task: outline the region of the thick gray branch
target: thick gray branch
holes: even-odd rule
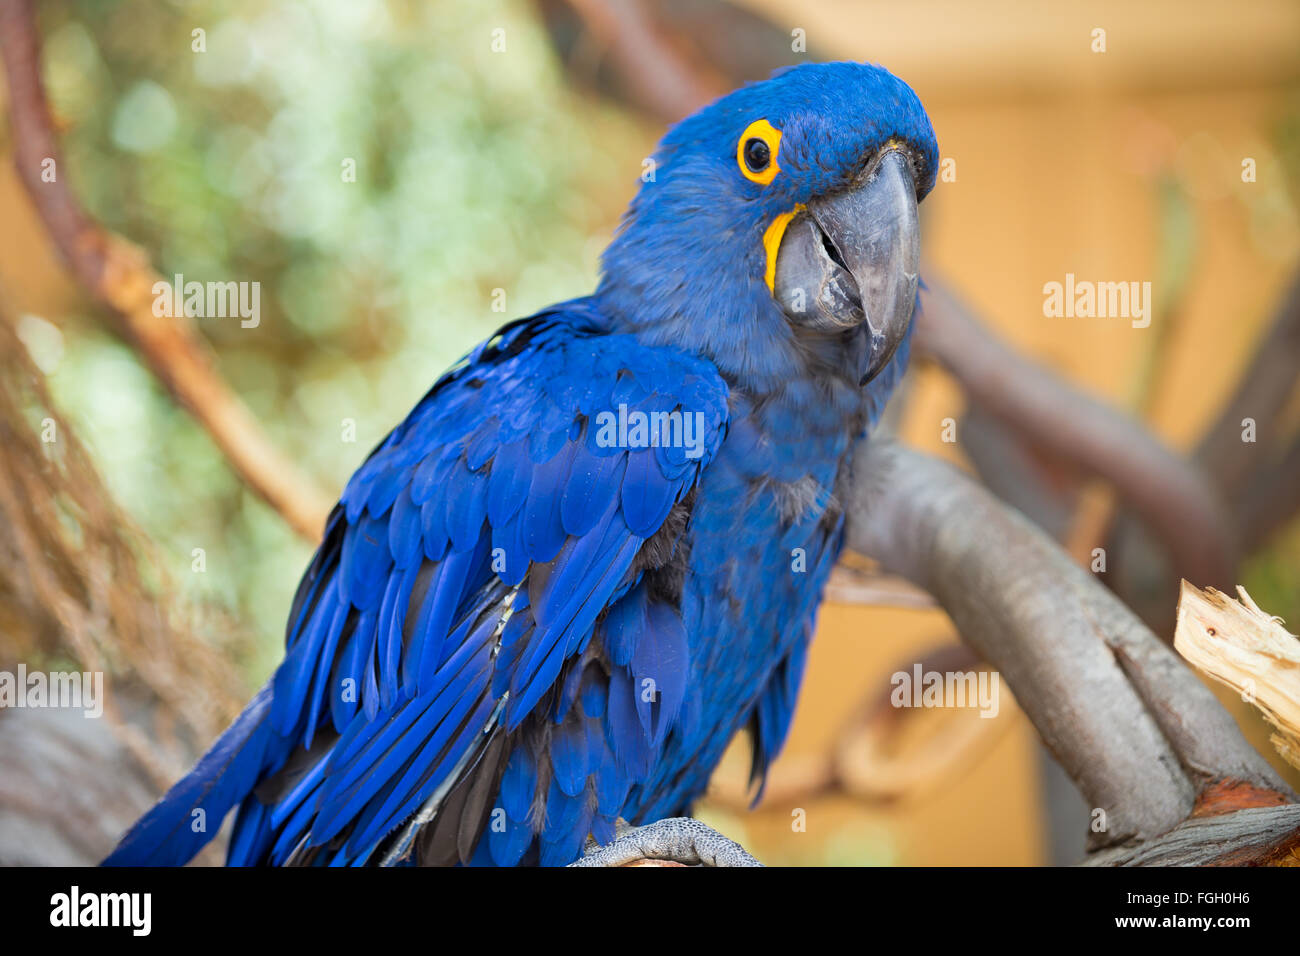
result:
[[[1215,866],[1258,865],[1286,857],[1300,841],[1300,805],[1290,804],[1281,806],[1251,808],[1220,816],[1190,819],[1165,835],[1135,847],[1118,847],[1102,851],[1090,857],[1085,864],[1095,866]]]
[[[1190,815],[1199,788],[1210,779],[1233,778],[1289,795],[1289,791],[1267,762],[1251,748],[1213,696],[1125,606],[1036,527],[951,466],[901,446],[875,441],[860,446],[854,465],[854,499],[848,503],[848,544],[931,592],[946,610],[966,641],[1001,672],[1034,725],[1093,807],[1106,810],[1107,832],[1093,835],[1094,847],[1149,839],[1173,829]]]

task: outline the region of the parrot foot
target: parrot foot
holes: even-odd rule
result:
[[[584,857],[569,865],[576,867],[614,867],[632,865],[738,866],[751,867],[763,865],[741,846],[699,821],[688,817],[663,819],[641,827],[627,827],[620,819],[619,835],[610,843],[601,847],[593,840],[588,843]]]

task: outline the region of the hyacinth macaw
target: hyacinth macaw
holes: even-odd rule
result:
[[[928,118],[912,89],[878,65],[802,64],[729,94],[670,129],[604,258],[596,292],[509,323],[448,371],[348,482],[291,606],[285,659],[269,682],[204,759],[127,833],[107,864],[182,864],[213,836],[228,810],[238,807],[227,857],[231,865],[568,864],[614,837],[616,821],[640,823],[687,813],[738,730],[752,732],[754,778],[760,782],[789,728],[822,589],[842,545],[847,464],[903,374],[919,283],[918,203],[933,186],[938,147]]]

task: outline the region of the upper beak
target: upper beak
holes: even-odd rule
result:
[[[884,148],[857,183],[845,191],[811,201],[789,224],[778,248],[773,293],[792,322],[823,331],[847,330],[866,322],[870,332],[870,362],[862,383],[870,381],[887,365],[907,333],[915,305],[919,276],[920,248],[916,188],[906,155],[897,146]]]

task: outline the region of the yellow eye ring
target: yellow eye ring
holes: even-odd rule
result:
[[[770,184],[779,171],[777,159],[782,132],[775,128],[764,118],[750,124],[741,135],[737,145],[737,162],[741,172],[749,180],[764,185]]]

